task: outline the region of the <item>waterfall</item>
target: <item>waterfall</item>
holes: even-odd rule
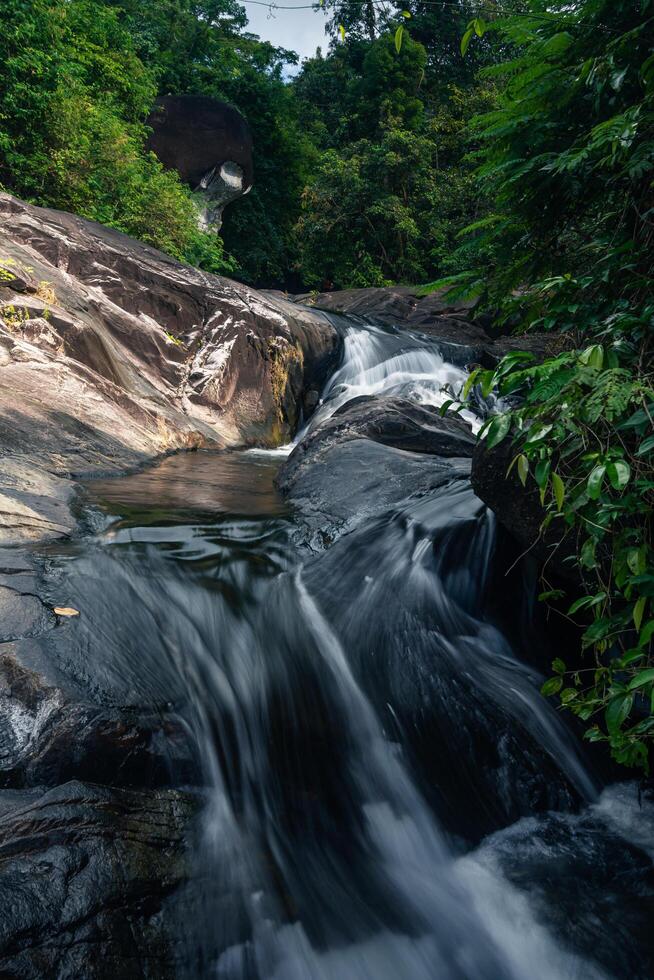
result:
[[[177,504],[185,484],[175,463],[94,490],[106,509],[123,514],[60,565],[67,590],[84,610],[74,650],[61,648],[59,666],[119,703],[157,703],[173,714],[191,744],[203,787],[203,808],[190,843],[189,882],[180,904],[177,975],[252,980],[594,980],[612,975],[595,949],[575,946],[533,897],[545,876],[520,879],[507,862],[512,847],[533,863],[550,819],[581,839],[591,813],[595,838],[629,832],[626,811],[601,801],[575,736],[539,692],[542,679],[506,636],[492,597],[500,570],[496,521],[462,480],[397,506],[313,556],[295,541],[293,513],[276,498],[271,483],[277,464],[269,455],[202,455],[189,462],[196,510]],[[441,405],[445,383],[457,387],[464,376],[425,341],[364,325],[347,328],[343,362],[328,384],[311,429],[360,394],[392,394]]]
[[[362,323],[345,329],[342,364],[327,383],[320,405],[305,428],[297,435],[296,444],[312,429],[331,416],[350,400],[363,395],[380,396],[400,396],[422,404],[440,407],[451,396],[451,392],[458,392],[466,381],[467,373],[444,360],[437,347],[429,345],[408,333],[399,334],[383,328]],[[479,427],[479,419],[471,412],[465,411],[461,415],[475,428]]]

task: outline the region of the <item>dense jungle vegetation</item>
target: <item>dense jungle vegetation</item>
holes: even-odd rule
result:
[[[433,283],[472,293],[508,326],[553,332],[554,354],[540,365],[527,355],[511,355],[493,372],[476,371],[468,385],[500,390],[510,408],[491,418],[485,433],[489,447],[513,439],[512,465],[521,482],[540,493],[549,540],[579,576],[576,596],[545,586],[542,598],[584,626],[585,659],[571,666],[558,658],[543,693],[557,697],[586,723],[588,738],[608,741],[618,761],[648,769],[654,735],[654,552],[651,539],[654,496],[654,368],[652,364],[654,229],[654,0],[412,0],[399,4],[374,0],[326,0],[331,35],[327,48],[287,77],[296,56],[249,35],[244,7],[232,0],[5,0],[0,45],[0,185],[36,203],[64,208],[115,226],[194,264],[254,283],[295,289]],[[197,231],[192,194],[145,152],[145,118],[156,94],[206,93],[230,101],[246,115],[255,136],[254,192],[227,211],[222,238]]]

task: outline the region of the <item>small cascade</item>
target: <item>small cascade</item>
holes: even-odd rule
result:
[[[195,456],[193,507],[183,510],[179,467],[168,463],[97,492],[107,510],[123,515],[60,563],[64,586],[85,611],[76,632],[77,648],[60,647],[58,663],[82,684],[121,704],[159,703],[187,736],[202,789],[203,809],[190,844],[189,881],[177,907],[177,976],[256,980],[604,980],[635,975],[632,957],[582,941],[585,921],[591,931],[611,882],[611,863],[633,828],[626,808],[600,799],[576,738],[538,690],[543,679],[510,642],[492,598],[500,568],[495,520],[462,480],[395,506],[313,556],[297,542],[293,513],[273,491],[276,462],[264,454]],[[359,394],[397,394],[432,406],[443,403],[443,385],[459,386],[464,376],[423,339],[354,324],[346,332],[344,357],[309,425],[313,428]],[[583,907],[584,922],[570,927],[556,918],[557,895],[565,893],[565,860],[581,862],[589,841],[605,841],[606,886]],[[643,888],[639,860],[633,855],[631,884]],[[510,856],[524,854],[524,875]]]
[[[362,396],[399,396],[421,404],[440,407],[455,392],[459,391],[465,382],[468,373],[444,360],[436,346],[425,342],[406,332],[400,333],[367,324],[346,327],[342,363],[327,384],[319,407],[295,440],[295,445],[312,429],[331,416],[352,399]],[[461,415],[475,428],[479,428],[479,419],[472,412],[464,411]]]

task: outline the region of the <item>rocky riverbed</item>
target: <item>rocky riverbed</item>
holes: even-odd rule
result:
[[[442,418],[439,407],[471,363],[495,358],[517,340],[493,337],[470,309],[400,288],[288,299],[201,273],[98,225],[0,196],[0,475],[3,511],[0,566],[0,975],[10,977],[185,977],[451,980],[651,977],[654,955],[648,923],[654,904],[652,809],[629,787],[606,786],[607,773],[539,692],[543,669],[570,637],[539,616],[535,559],[522,557],[528,518],[500,492],[495,506],[510,535],[471,491],[471,461],[480,489],[490,474],[476,445],[477,416]],[[602,925],[620,911],[619,943]]]

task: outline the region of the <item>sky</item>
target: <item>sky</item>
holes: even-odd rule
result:
[[[254,5],[246,0],[242,0],[249,20],[248,30],[277,45],[297,52],[301,58],[314,55],[317,46],[321,46],[326,51],[328,39],[324,32],[326,16],[321,10],[305,9],[292,10],[276,9],[273,3],[271,7]],[[297,3],[302,5],[312,0],[282,0],[288,4]]]

